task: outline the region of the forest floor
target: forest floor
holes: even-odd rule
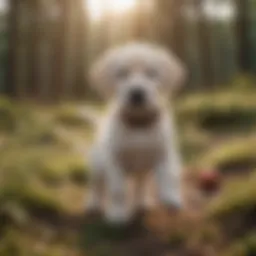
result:
[[[4,98],[0,99],[0,256],[122,256],[130,255],[175,256],[245,256],[256,255],[256,221],[255,217],[256,207],[256,136],[255,132],[256,122],[256,112],[255,91],[236,92],[231,91],[211,94],[190,95],[174,104],[177,111],[181,148],[186,164],[186,170],[184,170],[183,191],[186,204],[184,209],[178,213],[170,212],[160,206],[145,215],[137,216],[129,225],[121,227],[108,226],[99,216],[86,216],[84,209],[87,191],[88,169],[86,165],[86,152],[93,138],[93,127],[90,115],[81,114],[84,105],[67,103],[57,106],[45,106],[12,102]],[[206,194],[199,185],[200,175],[206,170],[214,170],[221,178],[221,186],[216,194]],[[94,110],[101,111],[101,107],[92,106]]]

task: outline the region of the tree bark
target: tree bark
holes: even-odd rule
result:
[[[87,38],[88,30],[88,14],[87,10],[84,6],[84,3],[85,4],[83,0],[78,0],[76,1],[75,2],[75,10],[77,14],[77,16],[75,20],[76,27],[75,36],[76,38],[74,51],[75,49],[75,71],[74,92],[77,97],[78,98],[82,98],[86,97],[87,89],[87,80],[86,76],[87,66],[87,50],[88,42]]]
[[[249,35],[250,28],[249,15],[249,0],[236,0],[237,2],[237,8],[238,12],[237,21],[237,31],[238,51],[238,58],[239,68],[242,72],[246,73],[252,71],[251,68],[251,47]]]
[[[39,0],[27,0],[25,8],[26,7],[28,11],[28,15],[27,15],[26,19],[28,19],[29,26],[28,37],[28,43],[27,47],[28,47],[27,53],[28,67],[28,76],[27,93],[29,97],[37,97],[39,94],[40,89],[39,88],[38,83],[39,71],[40,73],[39,66],[38,57],[40,41],[40,17],[41,13]]]
[[[208,22],[208,21],[205,16],[203,9],[203,4],[204,0],[196,0],[196,8],[197,12],[199,15],[198,27],[199,47],[199,56],[202,73],[202,78],[203,86],[213,87],[214,83],[213,64],[213,62],[212,64],[211,53],[211,43],[210,28]]]
[[[175,0],[154,0],[156,1],[155,6],[156,4],[155,11],[155,35],[157,42],[167,47],[167,48],[171,47],[172,43],[173,20],[173,15],[174,13],[173,8],[173,4]]]
[[[183,60],[185,59],[185,20],[182,12],[182,8],[184,4],[184,0],[178,0],[180,1],[176,1],[173,5],[174,11],[175,9],[175,14],[173,24],[172,39],[171,46],[173,50],[177,55],[177,56]]]
[[[18,21],[19,13],[19,0],[10,0],[10,7],[9,5],[10,10],[8,19],[9,25],[8,31],[9,36],[8,63],[8,68],[7,73],[6,84],[4,90],[5,93],[10,96],[17,96],[16,93],[17,93],[16,89],[17,77],[18,77],[17,73],[18,69],[17,62],[18,54],[19,34],[19,19]]]
[[[71,0],[57,0],[58,16],[55,22],[55,28],[53,32],[53,59],[52,66],[53,64],[52,70],[53,68],[52,77],[52,98],[58,99],[65,94],[66,69],[66,61],[67,61],[66,57],[67,51],[66,36],[69,16],[68,3]]]

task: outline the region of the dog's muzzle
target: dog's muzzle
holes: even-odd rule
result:
[[[160,113],[157,109],[150,109],[146,107],[144,108],[130,107],[132,108],[127,108],[123,109],[120,113],[122,122],[128,127],[136,129],[141,129],[153,126],[157,121],[159,117]]]
[[[143,106],[146,102],[146,97],[145,93],[142,89],[138,88],[134,88],[134,89],[130,91],[129,96],[128,95],[129,99],[128,100],[130,105],[135,107],[139,107]]]

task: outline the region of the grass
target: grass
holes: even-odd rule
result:
[[[16,122],[17,114],[17,110],[9,100],[5,98],[0,98],[0,131],[5,132],[9,131],[7,132],[14,131],[15,129],[17,124]]]
[[[84,186],[87,180],[87,169],[84,157],[74,146],[77,140],[86,140],[89,134],[87,126],[81,125],[77,123],[71,123],[77,127],[67,136],[59,130],[63,127],[56,120],[57,113],[59,113],[59,107],[54,107],[46,108],[15,104],[8,100],[2,99],[0,100],[1,127],[7,129],[8,133],[4,133],[4,139],[0,148],[0,212],[13,221],[19,220],[19,213],[23,212],[34,215],[39,215],[48,219],[63,213],[68,207],[63,207],[67,200],[61,200],[57,194],[58,186],[66,187],[70,183],[75,185]],[[73,134],[79,134],[79,136],[73,136]]]
[[[191,123],[201,129],[211,132],[223,132],[227,133],[243,131],[252,131],[256,125],[256,110],[255,93],[249,92],[232,92],[228,91],[226,92],[213,92],[209,94],[202,93],[189,96],[180,100],[177,106],[178,115],[179,115],[182,122],[186,124]]]
[[[250,234],[243,238],[241,238],[238,240],[232,243],[226,251],[226,252],[223,253],[222,256],[251,256],[256,255],[256,234],[255,232],[251,234]]]
[[[51,182],[65,180],[69,180],[75,183],[82,183],[86,182],[87,178],[88,172],[86,169],[85,161],[82,157],[77,154],[73,152],[61,152],[63,153],[52,154],[51,156],[47,156],[46,158],[42,160],[40,168],[41,168],[40,173],[41,177],[45,180]]]
[[[210,206],[208,210],[209,216],[216,219],[227,218],[233,215],[243,217],[248,217],[248,214],[252,214],[255,213],[256,207],[256,172],[253,173],[247,178],[241,181],[241,180],[233,182],[225,187],[223,192],[221,194]]]
[[[10,209],[19,209],[23,212],[27,212],[29,214],[34,214],[42,216],[42,217],[57,216],[65,210],[60,203],[56,199],[50,190],[43,186],[38,180],[29,178],[18,179],[17,177],[9,177],[9,179],[6,179],[0,190],[0,205],[1,209],[8,209],[9,204],[15,208],[11,207]],[[13,216],[13,211],[8,211],[5,213]]]
[[[90,128],[93,126],[93,122],[90,116],[86,116],[85,113],[84,115],[80,109],[80,112],[77,106],[64,105],[60,107],[59,107],[56,112],[55,115],[55,121],[61,125],[63,125],[69,127],[81,127]]]
[[[223,145],[213,149],[208,152],[203,156],[199,160],[199,165],[204,167],[209,168],[215,169],[225,173],[225,172],[229,172],[242,171],[240,172],[251,170],[256,167],[256,137],[250,137],[245,139],[239,139],[233,140],[229,142],[225,142]]]
[[[60,146],[35,146],[23,149],[25,148],[20,145],[13,145],[2,150],[2,154],[0,150],[0,167],[3,173],[9,172],[14,174],[12,175],[21,175],[26,176],[28,175],[40,178],[43,181],[47,184],[52,184],[56,185],[63,182],[68,181],[78,184],[85,184],[87,180],[88,171],[86,166],[86,162],[83,156],[76,152],[70,149],[64,148]]]
[[[191,164],[195,162],[196,162],[198,156],[203,154],[209,147],[211,144],[211,139],[208,135],[204,133],[199,131],[193,127],[186,127],[186,129],[185,129],[181,127],[180,130],[180,149],[186,163]]]
[[[32,217],[37,217],[41,221],[45,219],[51,223],[65,215],[82,213],[83,199],[86,189],[88,169],[85,157],[86,146],[91,143],[93,123],[91,116],[82,114],[78,105],[67,104],[60,106],[37,106],[23,105],[1,98],[0,103],[0,170],[0,216],[8,219],[5,231],[0,226],[0,255],[7,256],[13,255],[22,256],[30,255],[43,256],[60,256],[66,254],[66,240],[60,239],[56,245],[54,241],[44,242],[45,248],[39,253],[33,246],[41,241],[41,237],[25,231],[24,226],[37,226],[39,222],[32,224]],[[201,226],[196,230],[185,227],[176,231],[170,229],[169,246],[179,248],[193,238],[194,242],[207,244],[218,239],[219,234],[214,225],[217,220],[226,220],[239,217],[243,222],[255,208],[255,176],[252,171],[256,169],[255,162],[256,142],[253,136],[248,137],[240,136],[246,133],[252,133],[256,123],[254,119],[256,111],[255,93],[250,93],[247,89],[240,93],[238,89],[231,92],[225,91],[208,94],[202,94],[192,95],[180,100],[177,106],[177,112],[180,123],[181,149],[187,163],[200,165],[205,168],[215,168],[221,171],[248,168],[252,169],[249,177],[237,182],[226,185],[218,198],[211,202],[206,214],[209,218],[209,223]],[[114,255],[113,250],[116,244],[126,241],[131,233],[124,229],[112,228],[101,222],[89,222],[83,227],[80,236],[82,245],[85,249],[86,255]],[[230,141],[229,134],[225,133],[225,140],[219,145],[214,142],[228,130],[237,137],[234,141]],[[242,245],[247,244],[249,235],[249,229],[242,239]],[[97,111],[102,112],[105,107],[99,107]],[[24,236],[20,231],[27,235],[26,242]],[[233,244],[241,242],[232,240]]]

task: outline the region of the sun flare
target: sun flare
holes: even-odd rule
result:
[[[97,20],[98,19],[100,18],[105,11],[107,11],[114,14],[120,14],[125,12],[128,10],[132,9],[136,4],[136,1],[138,0],[86,0],[88,9],[89,7],[89,12],[92,18]]]

